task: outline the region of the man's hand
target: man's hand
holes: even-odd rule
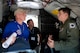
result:
[[[12,39],[11,46],[14,42],[15,44],[16,38],[16,37],[13,37]]]
[[[16,41],[16,37],[13,36],[12,38],[12,42],[9,44],[11,45]],[[8,38],[7,36],[6,41]]]
[[[37,41],[38,41],[37,45],[41,44],[40,43],[40,34],[37,34]]]
[[[49,37],[47,44],[50,48],[54,48],[54,40],[51,40]]]

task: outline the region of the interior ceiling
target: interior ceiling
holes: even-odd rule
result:
[[[76,14],[79,18],[80,16],[80,0],[54,0],[49,4],[45,7],[45,8],[46,11],[50,12],[54,9],[60,7],[64,7],[62,6],[66,7],[65,6],[70,8],[70,10],[71,8],[75,15]],[[73,14],[72,16],[74,17]]]
[[[49,3],[49,6],[47,5],[47,7],[45,7],[45,10],[46,10],[50,12],[51,10],[53,10],[54,8],[56,8],[56,5],[54,6],[54,1],[59,2],[60,4],[59,4],[59,7],[62,4],[63,6],[66,6],[69,7],[70,9],[72,9],[73,12],[75,13],[77,16],[80,17],[80,0],[51,0],[53,2]],[[37,0],[38,1],[38,0]],[[40,1],[40,0],[39,1]],[[53,4],[52,4],[53,3]]]
[[[71,10],[72,8],[72,11],[76,14],[78,14],[76,15],[80,17],[80,0],[55,0],[57,1],[70,8]]]
[[[80,3],[80,0],[56,0],[63,3]]]

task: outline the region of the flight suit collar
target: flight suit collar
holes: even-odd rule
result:
[[[70,18],[69,18],[65,21],[64,25],[61,21],[60,24],[59,28],[61,32],[62,30],[63,32],[63,28],[68,26],[67,25],[67,24],[70,20]]]
[[[70,18],[68,18],[64,23],[63,25],[62,21],[60,24],[64,26],[66,24],[70,21]]]

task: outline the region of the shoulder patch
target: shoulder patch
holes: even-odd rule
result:
[[[71,28],[75,28],[76,26],[76,24],[74,23],[69,23],[69,27]]]

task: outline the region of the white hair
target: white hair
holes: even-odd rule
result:
[[[19,13],[27,13],[28,11],[29,10],[25,10],[21,8],[19,8],[15,10],[14,15],[14,16]]]

